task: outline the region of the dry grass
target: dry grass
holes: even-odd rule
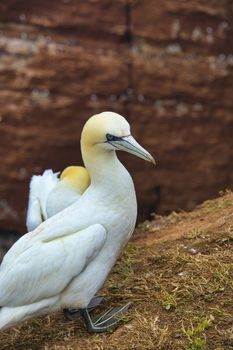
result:
[[[232,301],[233,287],[233,194],[229,192],[218,199],[213,201],[208,201],[191,213],[173,213],[167,217],[156,217],[154,221],[142,224],[136,231],[133,241],[128,246],[106,283],[102,292],[106,294],[108,299],[102,307],[106,308],[109,304],[116,305],[126,301],[133,301],[133,305],[128,314],[122,320],[122,325],[113,333],[97,335],[89,335],[86,331],[81,320],[70,322],[66,321],[61,313],[54,315],[35,319],[19,327],[0,334],[0,349],[14,349],[27,350],[31,349],[52,350],[76,350],[80,349],[107,350],[150,349],[163,350],[218,350],[233,349],[233,305]]]

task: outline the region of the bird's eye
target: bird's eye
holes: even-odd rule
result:
[[[106,138],[108,142],[111,141],[119,141],[123,139],[120,137],[115,136],[111,134],[106,134]]]

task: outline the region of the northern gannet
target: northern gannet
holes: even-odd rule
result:
[[[42,223],[33,231],[26,234],[19,239],[5,255],[0,268],[0,329],[6,329],[30,318],[68,308],[76,308],[80,309],[86,325],[89,332],[101,332],[114,328],[119,321],[115,316],[119,315],[124,308],[116,308],[100,316],[96,320],[92,320],[87,307],[90,301],[103,284],[122,250],[134,231],[137,213],[137,204],[134,186],[131,176],[115,155],[117,150],[123,150],[155,164],[153,157],[143,148],[136,141],[131,135],[129,125],[125,118],[113,112],[104,112],[90,118],[84,126],[81,137],[81,148],[83,160],[91,179],[91,184],[78,201]]]
[[[61,211],[79,199],[90,183],[90,178],[86,169],[81,166],[69,166],[63,170],[63,171],[58,179],[59,173],[55,173],[50,169],[45,170],[42,175],[33,175],[30,182],[29,189],[30,187],[26,222],[27,230],[30,231],[34,230],[37,226],[50,217]]]

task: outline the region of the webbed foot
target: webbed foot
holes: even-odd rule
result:
[[[128,310],[132,303],[130,301],[129,303],[123,306],[112,308],[104,313],[93,320],[91,318],[88,309],[83,309],[82,308],[81,313],[84,319],[88,332],[93,333],[100,333],[104,332],[113,331],[118,325],[121,320],[120,317],[125,314]]]

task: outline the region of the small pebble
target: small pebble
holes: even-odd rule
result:
[[[186,271],[182,271],[177,274],[177,275],[182,277],[188,274]]]
[[[197,250],[196,249],[191,247],[192,248],[188,248],[187,251],[192,254],[197,254]]]

